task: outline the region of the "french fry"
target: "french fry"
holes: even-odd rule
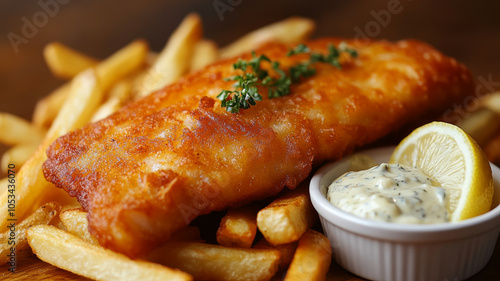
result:
[[[257,231],[256,217],[258,210],[256,206],[250,205],[251,206],[246,206],[236,209],[230,209],[227,213],[221,220],[216,236],[217,242],[221,245],[230,247],[251,248],[253,242]]]
[[[121,100],[117,98],[110,98],[98,108],[91,119],[91,122],[95,122],[105,118],[109,116],[113,113],[117,111],[121,106]]]
[[[234,248],[195,242],[186,242],[177,241],[166,244],[152,252],[147,259],[170,267],[177,268],[190,274],[197,280],[270,280],[277,270],[280,260],[280,252],[276,250],[264,249],[250,249]]]
[[[2,172],[6,173],[8,169],[8,166],[12,164],[15,165],[16,172],[31,156],[35,152],[38,145],[36,144],[20,144],[15,146],[14,146],[9,149],[2,155],[1,162],[1,168]]]
[[[479,109],[475,111],[468,117],[464,119],[456,125],[460,127],[476,141],[480,146],[484,146],[494,135],[500,128],[500,115],[486,107]]]
[[[274,245],[286,244],[294,242],[300,239],[300,238],[308,228],[312,226],[317,219],[317,215],[313,207],[309,197],[307,181],[303,181],[295,190],[287,192],[283,195],[279,197],[266,207],[259,211],[257,217],[257,226],[267,241]]]
[[[149,51],[146,57],[146,67],[151,67],[157,59],[158,57],[158,53],[153,51]]]
[[[266,43],[276,41],[274,42],[291,43],[300,42],[307,39],[314,31],[315,27],[314,21],[304,18],[296,17],[293,17],[277,22],[252,31],[229,45],[221,49],[219,54],[221,58],[230,58],[253,50]]]
[[[6,191],[4,190],[7,190],[9,182],[8,181],[8,177],[6,177],[1,179],[0,180],[0,194],[4,194],[2,193]]]
[[[207,40],[201,40],[195,45],[193,55],[191,60],[190,71],[196,71],[214,62],[218,59],[218,50],[216,45],[213,41]]]
[[[320,233],[313,230],[309,229],[300,239],[292,261],[290,265],[284,280],[287,281],[316,281],[325,280],[328,271],[330,266],[332,253],[330,243],[327,237]]]
[[[30,227],[37,225],[48,224],[57,214],[62,206],[54,202],[52,202],[44,205],[37,209],[34,213],[18,224],[13,226],[9,225],[6,232],[0,234],[0,263],[4,264],[10,260],[11,247],[15,249],[16,252],[20,250],[28,248],[28,244],[26,234],[26,230]]]
[[[500,114],[500,92],[495,92],[488,95],[483,102],[483,105],[487,108],[498,114]]]
[[[147,43],[143,40],[136,40],[118,51],[95,67],[95,72],[101,86],[104,91],[108,90],[113,84],[123,78],[137,70],[139,67],[143,66],[148,55],[149,49]]]
[[[63,105],[52,125],[48,131],[42,143],[42,146],[48,147],[56,138],[70,131],[78,128],[86,124],[89,120],[95,109],[100,102],[103,96],[103,91],[96,75],[97,73],[91,69],[88,70],[81,73],[72,81],[70,95]]]
[[[39,128],[49,128],[51,124],[56,117],[64,102],[68,96],[71,88],[71,83],[66,83],[59,87],[48,95],[40,100],[36,103],[33,115],[32,121],[35,126]]]
[[[43,163],[47,158],[45,151],[50,144],[58,137],[87,123],[102,97],[103,93],[98,83],[93,70],[90,69],[78,75],[72,82],[72,87],[70,95],[66,101],[45,137],[42,143],[34,154],[22,167],[17,175],[16,197],[17,205],[15,216],[19,221],[31,213],[43,203],[54,200],[63,203],[72,201],[69,196],[45,180],[41,168]],[[7,223],[8,211],[7,204],[0,205],[1,228],[5,227]],[[7,198],[7,191],[3,191],[2,198]]]
[[[298,242],[291,243],[287,244],[277,245],[271,245],[266,239],[262,239],[257,243],[255,244],[253,248],[258,249],[271,249],[278,250],[280,253],[280,263],[278,268],[279,271],[283,271],[287,269],[293,259],[298,243]]]
[[[92,244],[88,243],[77,237],[64,231],[52,226],[44,226],[40,225],[30,228],[27,232],[28,242],[34,253],[42,260],[60,268],[67,270],[76,274],[96,280],[119,280],[123,281],[130,280],[193,280],[190,275],[180,271],[144,261],[138,260],[132,260],[125,256]]]
[[[44,56],[46,63],[54,76],[64,79],[71,79],[82,71],[86,69],[94,66],[98,64],[98,60],[97,60],[77,51],[70,48],[58,42],[53,42],[45,46],[44,51]]]
[[[87,213],[80,209],[71,209],[61,212],[59,217],[65,228],[68,232],[78,237],[91,244],[95,245],[99,245],[99,244],[96,238],[92,236],[88,230],[88,224]]]
[[[173,82],[189,70],[190,62],[190,58],[192,57],[195,43],[200,39],[202,30],[200,17],[196,14],[189,14],[171,36],[163,50],[161,51],[152,67],[147,72],[144,78],[136,88],[138,97],[143,97]]]
[[[102,119],[107,117],[116,111],[123,106],[128,98],[130,97],[132,89],[132,81],[129,79],[124,79],[114,84],[110,91],[108,100],[103,103],[95,112],[90,122],[95,122]]]
[[[2,132],[0,135],[0,143],[8,145],[12,145],[32,143],[38,143],[42,140],[45,133],[44,131],[34,126],[27,121],[21,118],[11,114],[7,113],[0,113],[0,132]]]
[[[108,58],[100,63],[95,68],[95,72],[103,91],[107,91],[109,87],[122,78],[134,72],[144,64],[148,54],[148,46],[146,42],[142,40],[136,40],[118,51]],[[42,128],[50,126],[50,125],[61,109],[70,92],[71,87],[71,83],[66,83],[43,99],[36,105],[33,119],[33,123]]]
[[[62,206],[58,216],[54,217],[50,224],[51,225],[55,226],[58,228],[66,231],[66,228],[60,218],[61,217],[60,214],[61,214],[65,211],[75,209],[80,209],[82,208],[81,204],[77,201],[76,200],[73,202],[71,202]]]

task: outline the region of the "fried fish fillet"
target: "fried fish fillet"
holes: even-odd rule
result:
[[[48,159],[42,168],[47,179],[77,198],[88,213],[90,231],[103,246],[133,257],[143,254],[200,215],[249,202],[276,194],[285,187],[293,189],[308,176],[312,168],[325,161],[338,159],[355,149],[386,135],[406,122],[419,118],[430,112],[437,112],[473,93],[473,80],[470,73],[464,66],[445,56],[426,44],[410,40],[391,43],[384,41],[369,41],[359,50],[359,58],[344,58],[341,70],[325,63],[315,63],[316,74],[292,86],[290,95],[261,101],[254,106],[237,114],[227,113],[216,97],[223,89],[232,89],[233,82],[222,79],[241,73],[233,69],[232,65],[237,58],[216,63],[130,105],[104,120],[86,126],[59,138],[48,149]],[[256,51],[280,62],[285,69],[307,59],[307,55],[285,56],[291,46],[272,44]],[[338,45],[342,40],[354,47],[358,42],[333,38],[325,38],[306,42],[312,51],[326,53],[329,44]],[[245,54],[241,59],[250,59],[252,54]]]

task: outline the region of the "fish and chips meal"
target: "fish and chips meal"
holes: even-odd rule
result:
[[[308,19],[294,17],[257,29],[223,48],[203,37],[200,16],[191,13],[182,22],[159,53],[152,52],[144,40],[136,40],[102,61],[57,42],[47,45],[43,55],[53,75],[68,81],[38,102],[31,122],[6,113],[0,113],[1,143],[11,146],[2,157],[2,170],[8,175],[2,182],[1,227],[8,230],[0,235],[0,260],[4,263],[12,262],[12,252],[29,246],[39,259],[55,266],[95,280],[270,280],[274,278],[289,280],[324,280],[330,267],[332,251],[329,241],[316,225],[318,219],[308,195],[309,175],[321,164],[341,158],[407,125],[442,113],[465,98],[474,96],[474,78],[466,67],[423,42],[412,40],[393,42],[378,40],[360,41],[330,37],[310,39],[315,23]],[[491,147],[491,155],[500,155],[500,143],[493,134],[483,143]],[[219,226],[212,234],[215,239],[206,239],[205,224]],[[479,132],[485,118],[465,124]],[[204,216],[214,212],[227,212],[217,221]]]

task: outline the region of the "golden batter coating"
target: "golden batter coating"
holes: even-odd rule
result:
[[[232,67],[237,58],[216,63],[136,102],[129,105],[108,118],[68,134],[55,141],[48,150],[48,158],[43,167],[47,179],[77,198],[89,215],[89,228],[103,246],[136,258],[167,239],[172,233],[185,226],[198,215],[242,204],[276,194],[286,186],[292,189],[307,177],[313,167],[325,161],[338,159],[359,147],[378,139],[408,122],[419,118],[430,112],[438,112],[474,93],[473,80],[468,70],[454,60],[443,55],[426,44],[416,41],[402,41],[395,43],[371,41],[358,50],[359,58],[343,58],[343,66],[341,70],[324,63],[315,63],[316,74],[292,86],[290,95],[267,100],[265,89],[260,90],[265,99],[247,110],[242,110],[237,114],[228,113],[216,97],[224,89],[232,89],[233,82],[222,79],[238,74]],[[278,61],[285,69],[309,58],[305,54],[287,57],[286,53],[291,46],[272,44],[256,51]],[[330,38],[306,42],[312,51],[326,53],[328,44],[337,45],[343,41],[354,47],[355,41]],[[252,54],[245,54],[241,59],[250,59]]]

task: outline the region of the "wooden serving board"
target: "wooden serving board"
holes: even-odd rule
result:
[[[3,265],[0,268],[0,280],[8,280],[12,281],[27,280],[54,280],[58,281],[81,280],[91,280],[89,279],[55,267],[40,260],[28,250],[18,254],[16,262],[17,270],[15,274],[8,271],[9,266]],[[500,238],[496,245],[491,259],[484,269],[468,280],[479,281],[496,281],[500,280]],[[327,277],[327,281],[351,281],[364,280],[344,270],[335,263],[333,262]],[[276,280],[280,280],[279,276]]]

